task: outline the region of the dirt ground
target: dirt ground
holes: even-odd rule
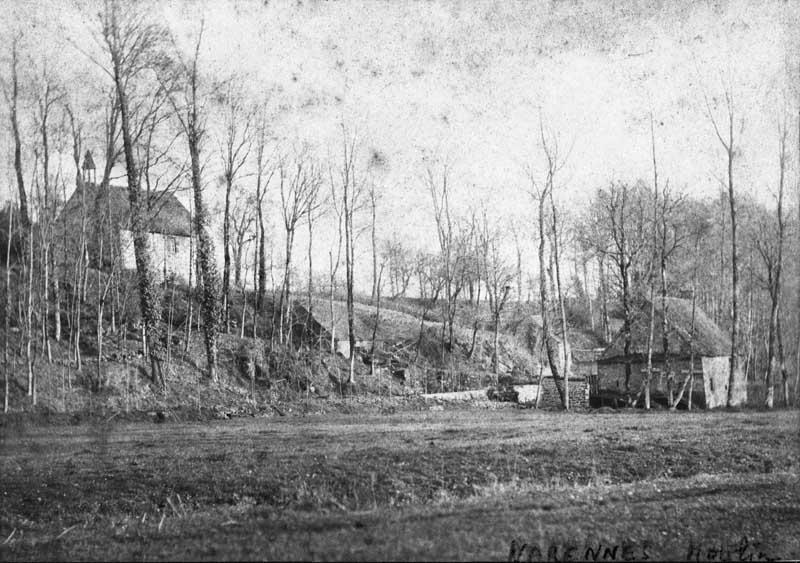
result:
[[[571,414],[512,409],[490,410],[467,408],[460,410],[409,412],[387,415],[332,415],[184,423],[104,422],[66,426],[0,425],[0,560],[131,559],[341,559],[640,560],[687,559],[695,560],[800,558],[800,419],[796,411],[754,412],[614,412]]]

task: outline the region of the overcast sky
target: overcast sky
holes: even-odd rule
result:
[[[379,179],[384,186],[382,234],[397,229],[404,237],[424,243],[432,231],[429,198],[421,181],[424,157],[446,159],[452,164],[454,201],[461,208],[483,198],[498,215],[524,219],[527,213],[525,166],[541,167],[542,157],[538,141],[539,115],[556,135],[569,158],[561,176],[561,197],[578,207],[596,189],[613,179],[632,181],[652,178],[649,114],[654,113],[661,177],[694,194],[715,194],[725,170],[722,150],[707,116],[704,91],[719,120],[725,118],[720,102],[726,87],[733,92],[742,149],[736,168],[740,186],[765,200],[767,187],[776,184],[777,119],[788,98],[797,111],[786,68],[798,69],[798,2],[733,1],[729,2],[598,1],[512,2],[268,2],[158,3],[160,14],[180,35],[189,36],[204,13],[206,29],[203,63],[207,71],[222,76],[235,73],[245,76],[255,97],[270,96],[276,136],[310,141],[324,154],[336,139],[338,123],[344,121],[361,132],[365,149],[384,153],[388,167]],[[60,2],[17,4],[49,24],[77,31],[82,20]],[[74,65],[88,64],[79,53],[53,38],[58,57]]]
[[[305,3],[302,7],[274,1],[267,10],[217,3],[209,6],[213,28],[207,43],[217,65],[234,65],[273,90],[286,109],[276,127],[286,132],[328,142],[339,119],[362,126],[370,144],[387,155],[390,170],[384,181],[398,192],[398,204],[407,199],[402,194],[419,192],[420,158],[425,152],[451,161],[458,180],[452,185],[461,197],[484,197],[499,205],[503,195],[514,210],[517,190],[525,185],[523,165],[541,163],[537,132],[539,113],[571,153],[563,175],[564,190],[580,197],[613,178],[628,180],[652,177],[648,116],[652,110],[657,124],[656,139],[663,176],[693,192],[713,193],[725,165],[705,109],[704,90],[714,107],[728,86],[744,124],[739,172],[743,186],[756,190],[775,176],[776,122],[787,89],[788,25],[797,17],[798,3],[604,2]]]

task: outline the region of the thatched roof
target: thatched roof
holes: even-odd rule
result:
[[[694,332],[693,344],[691,339],[692,316],[692,304],[690,300],[670,297],[666,299],[667,334],[669,356],[675,358],[689,358],[692,344],[697,357],[730,356],[731,344],[728,335],[713,322],[698,306],[695,311]],[[632,337],[630,358],[646,358],[650,324],[650,302],[645,302],[632,321],[631,332]],[[655,301],[653,352],[654,359],[659,360],[664,357],[662,324],[664,316],[661,299]],[[611,344],[601,356],[600,361],[606,363],[623,360],[625,336],[622,329],[615,336]]]
[[[62,217],[80,217],[85,202],[88,222],[94,222],[107,215],[110,224],[117,225],[121,228],[130,228],[130,207],[127,187],[109,186],[107,190],[96,184],[85,184],[83,190],[77,188],[65,205]],[[150,193],[149,204],[148,232],[176,236],[190,236],[192,231],[190,213],[171,191],[159,191]],[[142,192],[142,200],[147,196]]]

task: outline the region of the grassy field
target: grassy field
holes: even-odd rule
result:
[[[571,414],[513,409],[471,409],[363,416],[350,415],[238,419],[208,423],[109,423],[69,426],[3,425],[0,429],[0,560],[37,559],[507,559],[513,543],[513,558],[624,560],[800,557],[800,497],[800,420],[797,412],[626,412]]]

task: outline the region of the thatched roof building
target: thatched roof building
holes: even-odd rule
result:
[[[131,223],[129,195],[127,187],[113,186],[106,187],[85,181],[72,195],[66,203],[56,227],[56,237],[64,246],[63,255],[70,261],[81,248],[81,234],[85,233],[85,241],[91,267],[107,269],[114,267],[116,263],[124,270],[136,270]],[[171,191],[159,191],[148,193],[141,191],[142,202],[146,207],[145,218],[150,257],[157,276],[164,277],[173,274],[179,279],[185,281],[189,280],[192,260],[192,235],[191,214]]]
[[[130,228],[130,208],[128,188],[120,186],[108,186],[107,190],[100,185],[92,183],[84,183],[83,188],[76,189],[66,203],[62,216],[72,223],[81,220],[85,205],[87,221],[90,225],[103,221],[107,224],[117,226],[122,229]],[[147,232],[165,235],[191,237],[191,215],[184,205],[177,199],[172,191],[157,191],[150,194],[148,205]],[[142,200],[148,199],[146,193],[142,191]]]
[[[693,394],[695,403],[709,409],[726,405],[730,380],[730,363],[731,343],[727,334],[721,329],[699,308],[695,308],[693,324],[691,301],[677,298],[667,298],[665,308],[660,299],[655,300],[652,366],[654,378],[650,383],[654,401],[665,400],[675,392],[680,381],[692,374],[688,391],[682,398],[686,403]],[[598,374],[593,388],[601,400],[608,393],[631,397],[643,389],[647,369],[647,352],[650,329],[650,303],[645,301],[631,324],[631,345],[629,354],[624,354],[625,330],[618,331],[610,345],[598,359]],[[747,388],[741,370],[736,370],[733,381],[732,406],[746,402]],[[663,343],[663,319],[667,319],[667,353],[665,354]],[[694,351],[694,363],[689,362]],[[696,379],[699,388],[694,389]]]
[[[664,309],[660,298],[655,301],[653,352],[654,361],[662,361],[664,356],[663,343],[663,319],[666,314],[667,326],[668,354],[677,359],[689,359],[693,347],[696,358],[730,356],[731,344],[728,335],[713,322],[699,307],[695,308],[694,335],[692,339],[692,304],[690,300],[668,297],[666,301],[666,313]],[[646,360],[650,326],[650,305],[647,301],[641,308],[631,325],[631,345],[629,357]],[[617,362],[625,358],[624,350],[625,334],[621,329],[616,335],[611,344],[600,357],[599,361],[607,363]]]

